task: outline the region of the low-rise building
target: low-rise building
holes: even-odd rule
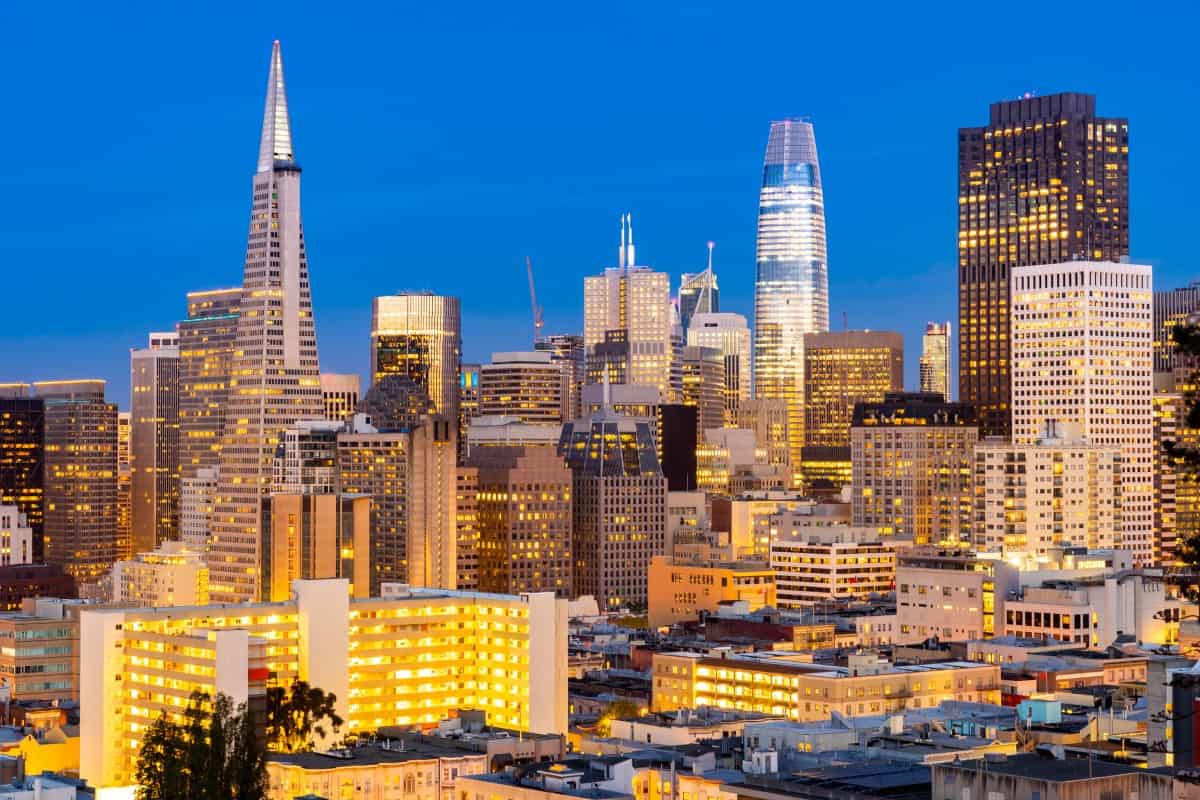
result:
[[[133,560],[119,561],[114,565],[112,578],[114,602],[153,607],[177,605],[187,606],[206,605],[209,599],[209,571],[203,553],[190,550],[181,541],[163,541],[156,550],[138,554]]]
[[[931,766],[932,798],[1044,798],[1048,800],[1071,800],[1075,798],[1138,798],[1142,800],[1172,800],[1174,780],[1171,774],[1143,769],[1131,764],[1124,764],[1087,758],[1063,758],[1060,750],[1057,756],[1052,753],[1026,753],[988,760],[984,763],[967,761],[938,763]]]
[[[841,524],[828,524],[829,518],[808,513],[791,511],[772,515],[770,519],[770,567],[775,572],[780,608],[798,608],[831,601],[865,599],[871,596],[891,593],[895,586],[897,548],[912,542],[894,537],[881,537],[875,528],[856,528]]]
[[[648,624],[652,629],[695,618],[702,612],[714,612],[722,602],[745,601],[752,611],[762,607],[776,605],[776,587],[774,573],[762,562],[702,562],[656,555],[650,562],[648,586],[649,595],[648,612]]]
[[[8,700],[14,702],[29,700],[61,701],[78,699],[79,655],[79,624],[75,619],[33,615],[16,612],[0,613],[0,690],[7,690]]]
[[[611,721],[610,734],[613,738],[644,744],[659,746],[675,746],[691,744],[705,740],[741,737],[746,726],[761,724],[781,717],[759,713],[711,707],[702,707],[695,709],[682,708],[678,710],[649,714],[632,719],[615,719]]]
[[[1019,586],[1019,574],[1015,567],[1000,560],[953,553],[911,552],[897,558],[897,613],[899,629],[895,643],[912,643],[935,637],[943,640],[964,641],[989,637],[1003,632],[1003,611],[1005,598]]]

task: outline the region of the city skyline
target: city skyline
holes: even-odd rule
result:
[[[914,388],[924,319],[956,319],[953,274],[955,131],[978,122],[983,105],[1020,96],[1025,90],[1093,92],[1110,112],[1130,118],[1134,141],[1131,201],[1137,205],[1132,260],[1156,266],[1156,288],[1186,285],[1192,277],[1180,221],[1195,215],[1195,203],[1170,175],[1186,156],[1177,133],[1188,128],[1192,103],[1161,103],[1196,91],[1172,75],[1174,54],[1126,74],[1087,54],[1074,65],[1048,57],[1017,66],[997,62],[978,65],[961,78],[891,76],[878,87],[861,85],[854,74],[779,95],[782,79],[770,78],[742,99],[727,94],[738,73],[715,82],[725,113],[720,121],[703,114],[691,140],[664,157],[662,137],[713,74],[699,72],[681,97],[656,112],[648,89],[636,85],[626,93],[644,134],[634,137],[605,120],[587,138],[609,137],[611,146],[594,151],[595,173],[561,172],[560,150],[542,138],[526,141],[534,119],[479,119],[506,156],[472,179],[460,165],[438,180],[416,164],[430,155],[434,134],[453,121],[441,103],[419,104],[403,113],[365,109],[365,97],[394,71],[352,89],[347,76],[377,57],[356,52],[350,64],[334,63],[312,30],[251,15],[246,31],[224,36],[229,64],[198,66],[195,45],[185,41],[170,86],[198,104],[198,114],[164,100],[155,76],[112,90],[113,113],[130,112],[134,127],[151,121],[164,140],[186,141],[187,159],[164,158],[159,144],[135,135],[136,149],[107,127],[88,134],[96,146],[83,162],[53,134],[30,136],[37,124],[3,134],[10,148],[29,157],[0,166],[0,178],[29,194],[8,204],[0,228],[0,260],[45,265],[14,276],[18,293],[26,294],[44,268],[58,270],[75,290],[16,311],[0,342],[6,349],[5,380],[105,377],[113,400],[128,408],[127,355],[147,334],[185,316],[185,292],[236,284],[245,243],[235,233],[242,212],[236,199],[247,162],[242,132],[262,112],[251,80],[265,42],[281,37],[310,90],[295,115],[314,177],[306,194],[313,245],[325,265],[312,276],[326,369],[365,375],[371,297],[404,289],[425,289],[462,298],[464,362],[487,362],[492,352],[528,347],[528,300],[522,274],[524,255],[532,255],[548,333],[581,331],[580,280],[610,262],[615,217],[628,207],[639,220],[638,242],[645,261],[670,274],[676,292],[680,274],[704,268],[707,240],[716,241],[714,268],[721,277],[723,309],[752,317],[754,230],[763,130],[771,119],[810,114],[819,130],[829,224],[831,328],[840,329],[843,310],[851,328],[894,329],[906,335],[906,384]],[[386,140],[394,145],[371,189],[385,198],[375,253],[364,253],[363,228],[345,217],[356,140]],[[27,216],[49,187],[104,207],[69,237],[53,223]],[[76,53],[17,88],[14,101],[37,119],[43,101],[35,95],[91,54],[82,30],[65,25],[62,35]],[[581,133],[582,110],[611,79],[573,63],[560,80],[577,79],[584,97],[560,107],[548,134]],[[886,222],[887,202],[867,196],[873,171],[896,168],[898,158],[912,179],[905,184],[907,217]],[[446,251],[447,189],[464,185],[479,211],[470,213],[471,240]],[[167,44],[149,36],[130,42],[129,52],[95,68],[103,71],[160,58]],[[678,22],[705,41],[713,38],[714,13],[701,8]],[[112,302],[129,292],[138,301],[102,317],[81,312],[88,297]],[[125,280],[111,281],[78,248],[102,249],[100,264],[129,271]],[[180,223],[150,251],[142,238],[165,217]],[[871,102],[882,112],[873,137],[857,131]],[[494,190],[512,181],[516,201],[497,215]],[[406,263],[428,263],[449,257],[451,275],[405,268]],[[155,190],[185,174],[195,183],[186,196]],[[336,52],[352,35],[335,25],[322,33]],[[413,25],[465,24],[468,39],[482,36],[474,24],[439,17]],[[461,78],[456,74],[407,91],[423,96]],[[552,97],[550,87],[534,86],[518,108]],[[640,41],[662,27],[653,14],[632,35]],[[127,168],[128,181],[108,194],[96,188]],[[143,22],[148,34],[168,21],[151,17]],[[49,174],[35,177],[29,165],[50,163]],[[561,193],[559,179],[590,190]],[[463,139],[451,138],[447,151],[462,154]],[[645,66],[651,78],[665,68],[657,60]],[[869,28],[864,41],[879,42],[883,33]],[[21,58],[24,42],[0,59]],[[89,347],[71,349],[80,336],[89,337]],[[884,41],[881,58],[901,46]],[[351,268],[358,281],[339,280]]]

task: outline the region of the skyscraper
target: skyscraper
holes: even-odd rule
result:
[[[823,192],[812,123],[805,119],[785,119],[771,123],[763,172],[758,223],[756,265],[754,353],[755,398],[784,400],[787,404],[793,483],[799,485],[804,429],[803,399],[804,385],[803,335],[828,330],[828,282]]]
[[[721,352],[724,361],[725,383],[725,417],[727,425],[735,425],[739,404],[750,399],[751,379],[751,340],[750,331],[745,317],[735,313],[695,313],[687,330],[687,345],[715,348]]]
[[[131,553],[143,553],[155,550],[161,542],[178,538],[179,524],[180,459],[179,398],[179,351],[177,333],[150,333],[148,346],[131,351],[131,411],[129,448],[131,484]]]
[[[29,384],[2,384],[0,388],[0,505],[16,505],[33,532],[34,560],[40,562],[43,556],[44,487],[45,469],[44,451],[45,417],[43,398],[29,396]]]
[[[301,419],[321,419],[324,414],[310,284],[300,210],[300,167],[294,156],[280,45],[276,40],[272,53],[257,170],[253,180],[252,210],[220,461],[220,475],[210,556],[210,594],[214,602],[235,602],[256,599],[259,587],[261,500],[270,487],[272,462],[280,431]]]
[[[118,411],[117,462],[118,504],[117,516],[118,520],[118,550],[120,559],[128,559],[134,554],[132,544],[133,512],[131,439],[132,435],[132,413],[128,411]]]
[[[459,299],[424,293],[402,293],[374,298],[373,305],[371,343],[371,367],[374,383],[389,374],[401,374],[406,376],[425,389],[437,413],[457,420],[460,384],[461,354],[461,316]]]
[[[324,373],[320,376],[325,412],[325,419],[341,422],[354,413],[360,397],[360,382],[358,374],[342,374]]]
[[[179,339],[179,413],[181,473],[183,477],[195,476],[200,469],[215,469],[219,464],[219,455],[223,434],[242,291],[239,287],[191,292],[187,294],[188,317],[177,324]]]
[[[554,334],[543,337],[535,343],[535,350],[542,350],[551,352],[554,359],[563,363],[568,382],[568,419],[576,419],[582,415],[582,386],[584,382],[586,363],[586,351],[583,337],[577,334]]]
[[[567,421],[569,413],[567,379],[563,362],[554,360],[552,354],[544,351],[493,353],[492,362],[481,366],[479,374],[479,414],[489,416],[511,416],[530,423],[561,423]]]
[[[708,244],[708,261],[706,269],[698,273],[686,273],[682,275],[679,294],[679,312],[681,324],[686,334],[690,327],[692,318],[697,314],[719,313],[719,290],[716,277],[712,265],[712,256],[714,244],[711,240]]]
[[[1155,292],[1153,303],[1154,367],[1155,373],[1173,373],[1176,367],[1189,358],[1176,353],[1173,332],[1177,326],[1189,324],[1200,317],[1200,281],[1194,281],[1186,287]],[[1195,368],[1193,364],[1183,363],[1190,370]]]
[[[940,393],[948,403],[952,401],[950,385],[950,338],[951,322],[942,323],[928,322],[922,342],[923,346],[919,364],[920,392],[925,393]]]
[[[979,408],[982,435],[1008,435],[1011,403],[1010,272],[1016,266],[1048,264],[1073,260],[1118,261],[1129,253],[1128,182],[1128,122],[1124,119],[1096,117],[1094,95],[1067,93],[992,103],[987,126],[959,129],[958,253],[959,303],[959,399]]]

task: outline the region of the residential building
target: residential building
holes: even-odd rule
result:
[[[78,699],[79,657],[79,626],[77,620],[9,611],[0,614],[0,685],[5,691],[8,703],[31,701],[72,701]]]
[[[194,476],[199,469],[216,469],[219,465],[219,456],[225,423],[225,411],[228,401],[242,290],[238,287],[187,293],[188,318],[177,322],[179,358],[178,372],[179,394],[179,426],[181,475],[185,478]]]
[[[154,607],[207,605],[209,598],[209,572],[203,553],[190,550],[180,541],[166,541],[153,551],[137,554],[133,560],[119,561],[113,567],[113,602]]]
[[[786,403],[793,485],[800,485],[801,448],[804,442],[804,334],[829,330],[826,236],[822,185],[812,122],[805,119],[787,119],[771,122],[762,177],[757,235],[754,340],[754,397],[763,400],[782,400]]]
[[[725,362],[721,352],[714,348],[699,346],[688,346],[683,348],[681,362],[682,404],[696,408],[697,418],[697,441],[703,441],[707,431],[724,427],[726,419]]]
[[[437,413],[457,421],[459,412],[460,367],[462,346],[460,300],[456,297],[437,296],[430,293],[402,293],[374,298],[372,309],[371,366],[374,384],[391,374],[403,375],[425,390]]]
[[[1048,422],[1043,437],[1033,444],[1022,445],[990,440],[977,443],[974,456],[974,526],[972,540],[978,550],[1010,556],[1043,558],[1051,547],[1113,548],[1117,546],[1122,526],[1123,460],[1120,447],[1095,445],[1080,437],[1078,426]]]
[[[1121,447],[1122,517],[1118,546],[1134,552],[1136,563],[1150,564],[1154,554],[1153,461],[1152,285],[1150,267],[1125,263],[1076,260],[1012,268],[1011,374],[1013,443],[1033,444],[1049,420],[1078,424],[1082,435],[1095,445]]]
[[[45,562],[59,565],[79,583],[96,582],[122,555],[118,536],[117,423],[117,406],[104,400],[105,381],[100,380],[42,382],[34,384],[37,394],[45,401]]]
[[[896,570],[898,631],[893,640],[900,644],[918,642],[935,637],[945,641],[961,641],[986,638],[1002,634],[1005,598],[1019,586],[1019,573],[1015,567],[1001,560],[964,554],[914,551],[898,555]]]
[[[213,518],[219,481],[217,468],[201,467],[190,477],[183,477],[181,481],[180,512],[180,540],[189,550],[207,554],[213,525]]]
[[[702,765],[688,765],[689,758],[655,751],[644,753],[582,756],[551,763],[543,762],[525,769],[468,776],[460,780],[459,800],[623,800],[669,800],[676,795],[693,800],[736,800],[736,794],[726,789],[721,779],[707,775]]]
[[[658,554],[651,559],[648,575],[648,625],[652,630],[678,622],[695,620],[703,613],[715,612],[720,604],[739,601],[747,603],[751,611],[776,604],[776,587],[774,573],[762,562],[697,561]]]
[[[582,416],[582,387],[584,382],[586,369],[586,350],[583,337],[577,334],[556,334],[544,336],[535,343],[535,350],[550,352],[553,359],[563,365],[568,387],[568,414],[566,419],[575,419]]]
[[[279,435],[279,442],[273,456],[270,492],[288,494],[317,494],[335,492],[337,485],[337,436],[344,428],[342,423],[322,419],[299,421],[282,430]]]
[[[785,489],[748,492],[729,499],[723,523],[717,519],[719,508],[726,509],[725,503],[713,503],[714,530],[729,530],[730,558],[737,559],[767,560],[769,556],[771,531],[771,516],[782,512],[806,509],[813,510],[818,503],[800,493]],[[823,507],[819,513],[827,513],[831,507]]]
[[[271,460],[281,431],[300,419],[322,419],[324,412],[308,264],[301,219],[300,196],[301,171],[294,154],[280,46],[276,40],[272,52],[258,160],[253,185],[251,217],[219,460],[219,482],[209,554],[211,598],[218,603],[254,600],[261,584],[258,572],[261,560],[260,504],[270,485]]]
[[[850,429],[856,403],[881,402],[888,393],[904,390],[903,339],[902,334],[883,331],[840,331],[805,334],[804,339],[804,444],[801,470],[808,486],[822,485],[838,489],[851,483]]]
[[[851,430],[852,474],[852,524],[857,527],[874,527],[883,535],[911,537],[915,544],[943,543],[954,547],[969,541],[971,532],[973,449],[979,437],[974,407],[960,403],[946,403],[938,395],[893,393],[880,402],[856,405]]]
[[[987,126],[959,128],[958,210],[959,360],[959,400],[977,408],[983,435],[1008,435],[1012,425],[1010,372],[1012,356],[1010,274],[1015,267],[1083,260],[1116,262],[1129,255],[1129,133],[1126,119],[1097,117],[1094,95],[1064,93],[992,103]]]
[[[526,423],[562,423],[568,419],[569,405],[568,377],[561,361],[555,361],[551,353],[545,351],[493,353],[492,362],[481,367],[479,373],[479,415],[514,417]]]
[[[179,483],[181,468],[179,414],[179,336],[173,332],[150,333],[148,346],[131,350],[131,400],[129,443],[131,478],[131,547],[134,553],[153,550],[162,542],[179,537]]]
[[[360,397],[360,377],[356,374],[344,374],[322,373],[320,379],[325,412],[324,416],[327,420],[341,422],[354,414],[358,405]]]
[[[873,528],[855,528],[807,510],[773,514],[770,519],[769,566],[775,572],[779,608],[799,608],[842,600],[863,600],[892,593],[895,589],[897,548],[908,543],[893,537],[883,537]]]
[[[715,313],[698,313],[692,317],[687,330],[686,345],[691,346],[714,348],[720,352],[724,367],[725,419],[727,425],[735,426],[739,424],[738,411],[740,404],[751,399],[751,337],[746,318],[739,314],[723,312]]]
[[[33,532],[34,560],[41,561],[43,557],[45,457],[45,411],[43,398],[29,396],[30,384],[0,384],[0,505],[17,505]]]
[[[515,597],[390,587],[383,597],[351,600],[346,580],[295,581],[293,598],[283,602],[158,609],[91,608],[81,614],[81,776],[100,789],[132,785],[140,729],[164,712],[178,720],[192,691],[224,692],[237,704],[262,691],[268,672],[283,687],[300,678],[333,694],[347,735],[363,734],[390,725],[425,725],[438,722],[462,707],[485,710],[488,722],[520,731],[566,733],[567,602],[547,593]],[[191,655],[184,664],[173,653],[186,651]],[[507,661],[505,670],[492,667],[500,659]]]
[[[34,545],[33,532],[24,513],[22,513],[17,505],[0,505],[0,567],[34,564]]]
[[[951,346],[950,341],[952,324],[948,321],[943,323],[927,322],[922,342],[922,353],[919,364],[919,390],[923,393],[940,393],[946,402],[952,402],[950,359]]]
[[[1170,450],[1188,429],[1184,423],[1186,411],[1182,394],[1173,390],[1174,380],[1168,379],[1169,390],[1158,389],[1161,373],[1155,372],[1156,390],[1152,398],[1153,430],[1153,460],[1152,464],[1154,509],[1154,539],[1155,547],[1153,563],[1163,565],[1174,563],[1178,539],[1179,486],[1181,479],[1188,485],[1189,476],[1179,474],[1177,461],[1179,457]]]
[[[1193,796],[1175,794],[1175,781],[1170,773],[1148,771],[1135,764],[1090,758],[1067,758],[1039,752],[989,758],[986,762],[954,759],[930,764],[929,790],[932,797],[1033,798],[1140,798],[1154,800]]]

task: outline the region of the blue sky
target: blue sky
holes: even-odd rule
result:
[[[282,39],[297,156],[304,169],[304,212],[321,358],[325,371],[366,371],[371,297],[403,289],[427,289],[462,297],[466,359],[528,346],[531,325],[523,257],[532,255],[548,332],[580,330],[582,278],[615,260],[620,212],[633,212],[640,261],[674,274],[702,266],[708,239],[714,240],[724,309],[751,314],[757,187],[769,120],[803,113],[815,119],[826,196],[832,324],[899,330],[907,337],[906,370],[913,384],[924,320],[955,319],[956,128],[986,122],[989,102],[1031,92],[1096,92],[1100,113],[1130,118],[1132,258],[1155,265],[1157,287],[1184,284],[1196,275],[1197,163],[1194,131],[1200,129],[1200,81],[1192,55],[1200,14],[1189,4],[1066,3],[1028,8],[1026,31],[1016,10],[976,4],[477,3],[352,6],[293,2],[285,4],[6,4],[0,7],[0,74],[5,75],[0,130],[0,260],[4,289],[0,380],[104,376],[122,407],[128,399],[128,349],[183,316],[185,291],[239,283],[271,40]]]

